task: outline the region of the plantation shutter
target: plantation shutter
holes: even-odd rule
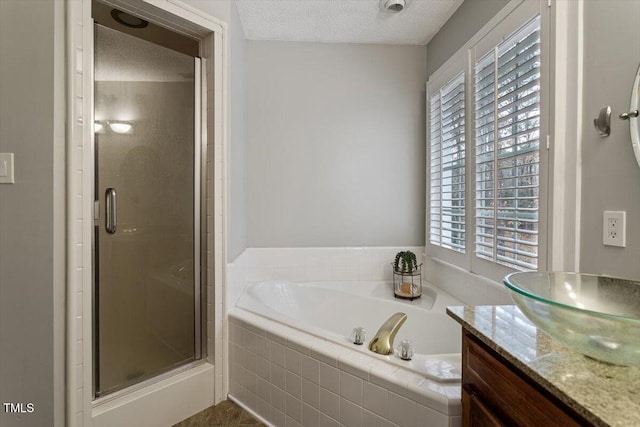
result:
[[[475,81],[474,86],[475,175],[476,180],[475,197],[475,253],[477,257],[518,269],[538,269],[538,256],[540,160],[540,17],[537,16],[520,29],[508,37],[493,50],[476,62],[474,68]]]
[[[460,73],[445,85],[431,95],[429,101],[430,144],[429,148],[430,162],[430,210],[429,214],[430,228],[430,240],[432,244],[460,252],[465,252],[465,100],[464,73]]]

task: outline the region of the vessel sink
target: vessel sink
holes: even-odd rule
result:
[[[511,292],[512,299],[529,320],[553,338],[574,350],[595,359],[613,364],[629,366],[640,366],[640,282],[617,278],[575,273],[551,272],[521,272],[510,274],[504,278],[504,282]]]

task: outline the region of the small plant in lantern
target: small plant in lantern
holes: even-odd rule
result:
[[[421,270],[422,264],[418,264],[415,254],[410,251],[402,251],[397,253],[394,262],[392,263],[393,269],[394,293],[395,297],[408,299],[412,300],[420,297],[422,293],[421,279]]]

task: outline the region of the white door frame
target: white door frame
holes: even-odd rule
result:
[[[92,347],[92,279],[93,187],[93,20],[91,16],[91,0],[66,0],[67,153],[66,157],[67,197],[67,225],[66,404],[66,425],[70,427],[105,425],[105,413],[111,411],[130,418],[132,405],[126,406],[137,398],[144,408],[143,400],[153,395],[172,396],[171,387],[176,388],[189,405],[164,405],[172,414],[163,414],[163,406],[156,406],[141,419],[127,419],[137,425],[159,425],[157,420],[171,421],[171,417],[187,416],[224,399],[223,340],[224,287],[226,258],[226,161],[227,73],[228,43],[226,23],[189,6],[178,0],[102,0],[113,7],[132,13],[172,30],[201,40],[201,56],[205,65],[203,84],[203,118],[202,137],[206,144],[206,200],[207,332],[207,359],[197,366],[153,384],[96,406],[93,401]],[[207,392],[193,400],[189,387],[203,387]],[[180,407],[181,415],[175,415],[176,407]]]

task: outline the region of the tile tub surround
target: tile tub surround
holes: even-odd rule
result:
[[[302,248],[247,248],[232,261],[227,264],[227,279],[225,293],[225,306],[229,312],[236,304],[245,287],[251,283],[275,280],[299,282],[326,281],[392,281],[391,263],[397,252],[407,250],[414,252],[419,260],[423,261],[423,282],[437,287],[468,305],[510,304],[511,300],[508,292],[502,284],[481,277],[441,261],[425,256],[425,247],[344,247]]]
[[[275,426],[415,426],[452,427],[461,425],[460,384],[439,384],[412,372],[387,363],[378,354],[366,355],[236,307],[229,315],[230,397],[250,409],[258,416]]]
[[[351,247],[347,248],[333,247],[322,248],[248,248],[227,265],[226,307],[233,308],[247,283],[274,280],[284,280],[298,282],[321,281],[392,281],[392,271],[391,264],[397,252],[407,250],[414,252],[419,260],[424,258],[424,247]],[[425,273],[423,280],[429,281]]]
[[[640,368],[616,366],[596,361],[567,348],[553,340],[529,321],[516,306],[502,306],[449,307],[446,312],[477,338],[506,359],[530,378],[596,426],[640,426]]]

